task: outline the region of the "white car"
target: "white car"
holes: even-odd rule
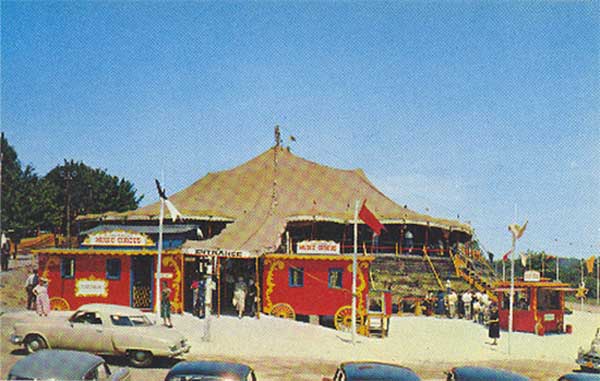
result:
[[[82,306],[67,319],[61,318],[44,318],[16,323],[10,341],[16,345],[24,345],[26,350],[31,353],[44,348],[54,348],[78,350],[107,355],[126,355],[132,365],[140,367],[150,366],[154,357],[177,357],[190,351],[190,346],[184,336],[175,330],[162,326],[155,325],[139,310],[122,306],[106,304],[89,304]]]

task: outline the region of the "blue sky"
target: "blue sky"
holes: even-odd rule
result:
[[[263,152],[273,144],[273,125],[281,124],[284,137],[294,134],[293,152],[310,160],[341,168],[363,168],[371,180],[394,200],[418,211],[471,222],[484,245],[499,255],[509,247],[508,223],[529,219],[529,228],[519,248],[543,249],[565,256],[586,257],[600,251],[600,128],[598,2],[343,2],[1,2],[2,78],[1,127],[25,164],[32,164],[42,175],[65,158],[79,160],[131,180],[148,203],[156,198],[152,181],[164,168],[167,190],[173,194],[209,172],[233,167]]]

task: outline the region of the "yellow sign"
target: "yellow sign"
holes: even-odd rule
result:
[[[155,244],[152,239],[143,233],[131,231],[119,230],[112,230],[108,231],[101,231],[89,234],[81,245],[88,246],[110,246],[112,247],[117,246],[121,247],[126,246],[154,246]]]
[[[97,296],[105,298],[108,297],[108,281],[103,279],[95,278],[93,275],[88,278],[77,279],[75,283],[75,296],[84,297],[97,297]]]

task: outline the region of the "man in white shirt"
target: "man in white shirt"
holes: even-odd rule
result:
[[[465,315],[465,319],[469,320],[470,318],[471,320],[471,307],[472,297],[471,292],[472,291],[468,290],[462,295],[462,300],[464,307]]]

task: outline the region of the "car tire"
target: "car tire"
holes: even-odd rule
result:
[[[25,348],[28,353],[33,353],[42,349],[48,348],[48,346],[45,340],[39,335],[35,334],[31,334],[26,337],[24,341]]]
[[[151,364],[153,360],[153,356],[151,352],[147,351],[137,350],[128,350],[128,356],[130,364],[135,367],[147,367]]]

